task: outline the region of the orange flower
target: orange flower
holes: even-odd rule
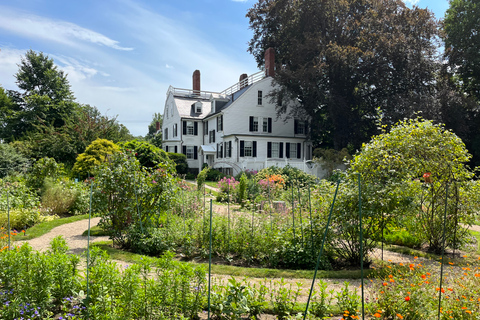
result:
[[[400,314],[397,313],[396,316],[400,319],[404,319],[404,317]]]
[[[373,316],[377,318],[381,318],[381,314],[377,312],[377,314],[376,312]]]
[[[422,279],[426,279],[426,275],[421,275]]]
[[[410,297],[408,295],[406,298],[405,296],[405,301],[408,301],[406,302],[410,301]]]

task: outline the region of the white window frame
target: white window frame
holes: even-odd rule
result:
[[[251,131],[255,132],[258,132],[259,130],[259,117],[253,117],[253,123],[252,128],[253,130]]]
[[[297,143],[290,143],[289,150],[289,158],[297,158]]]
[[[187,121],[186,124],[186,135],[194,135],[194,122],[192,121]]]
[[[298,120],[297,125],[297,134],[301,134],[301,135],[305,134],[305,121],[303,120]]]
[[[257,105],[259,105],[259,106],[263,105],[263,92],[260,90],[258,90],[257,101]]]
[[[271,145],[271,158],[279,158],[280,144],[279,142],[272,142]]]
[[[186,155],[187,159],[191,159],[190,160],[194,159],[194,146],[186,146]]]
[[[253,141],[244,141],[244,157],[253,157]]]
[[[262,122],[262,126],[263,132],[268,132],[268,119],[270,118],[263,118]]]

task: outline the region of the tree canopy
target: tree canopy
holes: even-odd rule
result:
[[[476,97],[480,101],[480,2],[477,0],[450,0],[450,7],[446,12],[444,23],[444,29],[445,51],[450,66],[453,72],[458,78],[457,84],[466,92]]]
[[[259,66],[263,65],[263,56],[266,49],[272,46],[275,50],[276,62],[275,83],[279,85],[272,95],[277,102],[279,112],[285,112],[286,100],[299,101],[299,107],[292,110],[292,116],[304,110],[314,123],[312,135],[325,147],[332,146],[338,150],[348,146],[357,148],[377,132],[375,120],[381,117],[383,122],[391,124],[405,117],[413,116],[416,111],[423,110],[425,118],[437,113],[431,109],[432,86],[438,65],[435,59],[437,52],[438,23],[429,10],[416,8],[408,9],[401,0],[376,1],[372,0],[307,0],[303,1],[283,0],[261,0],[251,8],[247,14],[253,34],[248,50],[253,54]]]

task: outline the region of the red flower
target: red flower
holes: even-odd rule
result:
[[[405,296],[405,301],[408,301],[406,302],[410,301],[410,297],[408,295],[406,298]]]
[[[427,172],[423,174],[423,178],[429,178],[431,175],[431,173]]]

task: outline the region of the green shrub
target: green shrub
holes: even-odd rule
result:
[[[44,186],[44,182],[46,178],[57,180],[61,176],[65,174],[64,168],[63,164],[57,162],[52,158],[44,157],[35,162],[32,168],[27,176],[26,182],[29,187],[37,190],[38,192]]]
[[[135,156],[143,167],[151,168],[155,168],[162,163],[166,163],[170,164],[172,163],[170,159],[165,151],[147,142],[143,141],[135,140],[130,141],[126,142],[121,145],[124,150],[128,152],[133,150]]]
[[[85,178],[92,175],[95,175],[97,167],[104,163],[108,155],[110,155],[120,150],[119,146],[111,141],[104,139],[97,139],[90,144],[86,149],[84,153],[80,154],[77,158],[72,170],[73,175],[81,178]]]
[[[24,180],[0,179],[0,210],[7,211],[7,191],[8,193],[8,200],[10,209],[29,209],[38,207],[40,205],[40,201],[38,195],[27,187]]]
[[[154,170],[142,167],[131,151],[127,153],[119,152],[112,155],[109,162],[103,163],[98,169],[95,179],[93,202],[93,209],[103,217],[99,225],[107,231],[115,242],[123,246],[127,245],[127,237],[132,225],[145,230],[149,227],[156,227],[160,224],[159,219],[170,206],[176,201],[175,193],[178,189],[175,184],[175,180],[172,174],[173,168],[166,165]]]
[[[285,182],[285,187],[287,188],[293,186],[297,187],[298,185],[303,186],[313,185],[316,183],[317,177],[306,173],[299,169],[298,169],[288,165],[282,168],[274,166],[262,169],[255,175],[255,179],[258,181],[265,179],[269,176],[274,175],[281,175]]]
[[[176,153],[168,152],[167,154],[170,160],[171,159],[175,164],[175,168],[177,172],[178,175],[188,174],[188,165],[186,157],[186,155],[178,153]]]
[[[83,214],[87,212],[89,203],[88,191],[84,188],[82,183],[75,183],[67,179],[56,181],[47,178],[45,181],[44,190],[42,194],[42,206],[52,213],[57,215],[76,214]]]
[[[202,190],[206,180],[208,172],[210,171],[210,168],[207,166],[205,166],[197,176],[197,190]]]
[[[210,169],[207,173],[206,178],[207,181],[218,181],[224,177],[225,177],[225,174],[224,174],[218,170],[211,168]]]
[[[18,153],[16,149],[12,145],[8,144],[0,143],[0,178],[2,178],[13,172],[24,172],[29,168],[30,164],[27,158],[22,155],[23,154]]]
[[[40,209],[10,209],[9,213],[10,215],[10,229],[21,230],[27,227],[27,228],[32,226],[39,222],[41,215]],[[0,226],[6,228],[8,223],[8,219],[7,210],[0,210]]]

